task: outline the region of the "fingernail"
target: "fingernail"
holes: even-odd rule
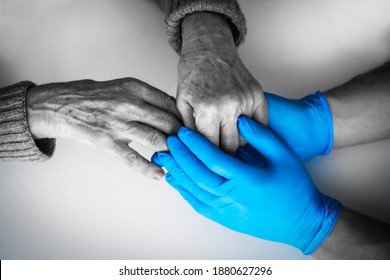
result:
[[[154,178],[159,180],[163,178],[165,175],[164,171],[160,170],[159,170],[155,173]]]

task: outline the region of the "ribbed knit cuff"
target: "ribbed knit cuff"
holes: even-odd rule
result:
[[[27,119],[26,96],[27,89],[35,84],[25,81],[0,89],[0,160],[5,161],[17,160],[30,161],[44,161],[51,157],[54,151],[55,145],[55,139],[38,139],[34,140],[30,132]]]
[[[194,12],[216,12],[225,15],[230,21],[232,32],[236,46],[239,46],[244,40],[247,31],[245,18],[236,0],[173,0],[172,2],[171,9],[167,11],[167,15],[166,20],[168,40],[170,44],[176,52],[180,54],[182,45],[181,28],[181,21],[185,16]]]

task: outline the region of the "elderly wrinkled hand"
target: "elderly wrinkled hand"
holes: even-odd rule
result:
[[[179,129],[178,137],[170,136],[167,141],[170,153],[164,152],[153,155],[153,159],[156,163],[165,167],[169,172],[166,176],[167,182],[177,189],[180,193],[197,212],[214,221],[231,229],[257,237],[291,245],[299,249],[306,254],[311,254],[327,237],[336,223],[341,207],[339,202],[319,192],[300,160],[274,133],[264,126],[246,117],[240,117],[237,122],[241,134],[251,146],[264,156],[263,164],[244,162],[218,149],[202,136],[194,131],[184,128]]]
[[[185,17],[182,23],[182,32],[183,42],[178,70],[178,81],[177,106],[182,116],[185,125],[198,131],[215,145],[233,155],[240,143],[240,139],[236,123],[239,115],[245,115],[265,124],[267,123],[267,107],[261,86],[246,68],[239,58],[229,25],[225,19],[217,14],[205,13],[195,13]]]
[[[125,78],[103,82],[98,82],[90,80],[84,80],[65,83],[56,83],[33,87],[27,92],[27,110],[30,129],[34,139],[45,138],[55,138],[60,137],[67,138],[98,147],[114,155],[133,169],[151,178],[162,178],[164,174],[162,169],[144,158],[136,151],[129,147],[130,142],[135,141],[156,151],[167,150],[166,141],[166,135],[177,133],[180,126],[180,115],[176,108],[175,99],[163,92],[143,82],[133,78]]]

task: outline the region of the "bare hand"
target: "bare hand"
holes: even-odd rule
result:
[[[63,83],[48,84],[31,88],[28,92],[27,103],[28,119],[31,132],[34,138],[55,138],[60,137],[67,138],[98,147],[114,155],[133,169],[151,178],[162,178],[164,174],[163,170],[143,157],[129,146],[132,141],[136,141],[156,151],[167,150],[165,134],[175,134],[181,125],[179,121],[180,117],[175,105],[175,99],[163,92],[141,81],[131,78],[101,82],[86,80]]]
[[[191,128],[196,129],[218,147],[233,154],[239,146],[240,137],[237,127],[237,118],[241,115],[245,115],[267,125],[267,107],[262,88],[242,63],[236,50],[230,28],[225,19],[214,13],[195,13],[185,17],[182,23],[183,46],[178,69],[178,85],[177,106],[182,116],[185,125]]]

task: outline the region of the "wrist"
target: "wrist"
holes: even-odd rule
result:
[[[222,14],[210,12],[196,12],[188,15],[183,19],[181,24],[183,45],[182,43],[182,52],[185,52],[199,50],[205,50],[217,52],[220,47],[227,47],[236,49],[232,32],[227,18]]]
[[[321,200],[319,204],[322,208],[320,209],[320,213],[315,216],[320,217],[317,221],[312,223],[312,227],[309,236],[309,241],[305,247],[301,249],[303,253],[307,255],[311,254],[316,251],[321,244],[325,242],[335,226],[340,214],[342,207],[340,202],[328,196],[321,194]]]
[[[48,91],[48,85],[42,85],[29,88],[26,95],[27,119],[31,135],[32,135],[34,139],[51,138],[56,138],[54,131],[55,123],[55,113],[52,106],[51,106],[46,102],[50,97],[50,91]]]
[[[308,119],[312,125],[312,133],[317,140],[318,148],[318,155],[325,155],[329,154],[332,149],[333,145],[333,127],[332,114],[329,106],[326,99],[323,94],[319,90],[315,93],[307,96],[301,99],[307,106],[306,109],[306,114]]]

